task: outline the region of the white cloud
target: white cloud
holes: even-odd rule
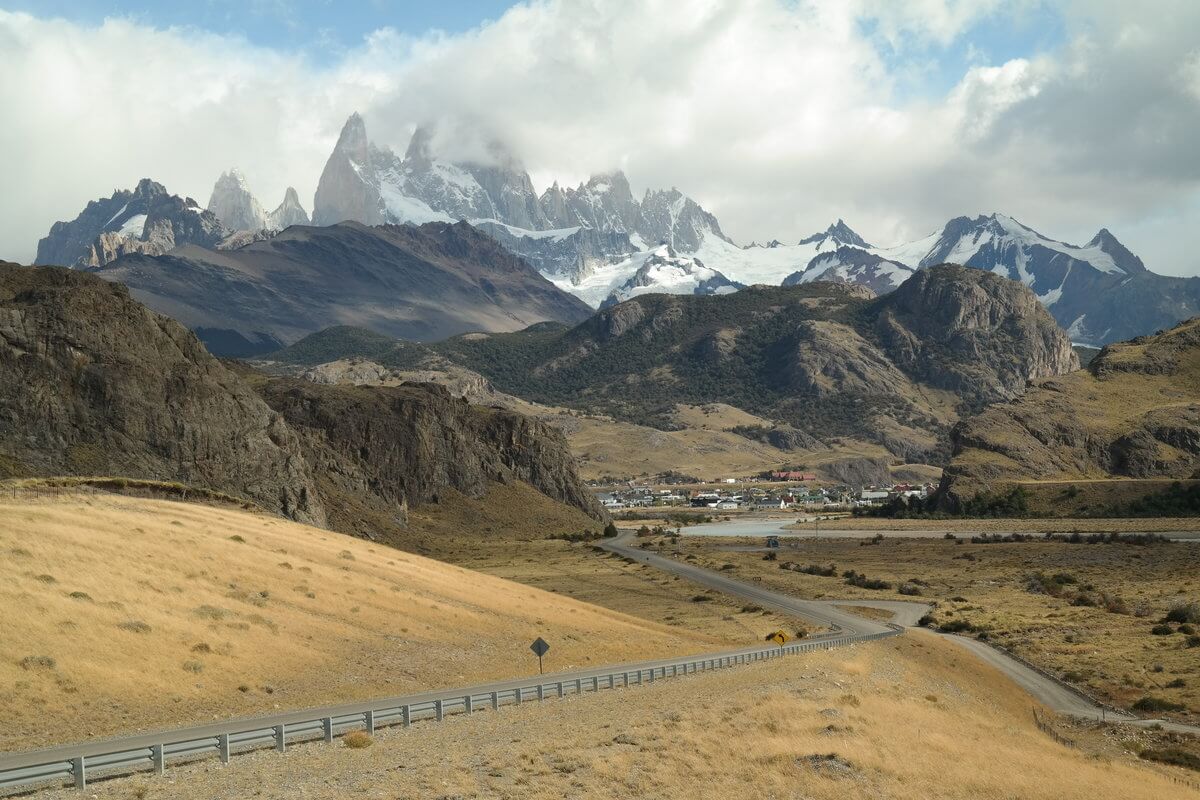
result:
[[[1029,2],[922,0],[918,7],[879,0],[715,0],[627,2],[548,0],[516,6],[495,23],[461,35],[414,38],[381,29],[332,66],[318,68],[305,59],[190,30],[157,30],[115,19],[97,28],[0,12],[0,100],[9,115],[1,129],[0,255],[27,260],[53,220],[73,217],[86,201],[149,175],[204,203],[216,175],[233,164],[241,167],[265,205],[273,205],[291,183],[308,206],[324,161],[348,112],[361,109],[373,139],[402,150],[415,123],[452,119],[444,147],[473,154],[493,135],[505,141],[541,182],[579,180],[592,171],[623,167],[637,188],[677,185],[717,213],[725,230],[739,240],[799,237],[841,215],[879,244],[924,235],[954,215],[1004,210],[1056,237],[1083,239],[1107,225],[1159,271],[1199,271],[1200,259],[1186,260],[1200,182],[1200,107],[1187,92],[1200,88],[1200,70],[1189,32],[1200,28],[1200,5],[1177,3],[1169,14],[1139,15],[1118,3],[1064,2],[1060,9],[1071,39],[1058,51],[969,66],[945,96],[899,99],[897,80],[988,16],[1023,13]]]

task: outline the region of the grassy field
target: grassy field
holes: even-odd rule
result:
[[[1200,531],[1200,518],[1042,518],[950,519],[894,519],[863,517],[843,517],[838,519],[820,521],[820,530],[855,530],[887,532],[892,531],[924,531],[939,535],[949,532],[967,536],[989,533],[1041,533],[1150,532],[1175,533]],[[813,523],[799,525],[803,530],[813,530]]]
[[[802,629],[815,634],[820,628],[805,620],[753,609],[740,599],[721,594],[650,567],[597,551],[591,544],[542,539],[525,541],[495,536],[463,549],[454,539],[442,538],[430,555],[464,567],[651,621],[746,645],[761,642],[767,634],[782,628],[791,631]]]
[[[169,769],[166,778],[142,777],[96,784],[88,791],[99,800],[148,797],[162,800],[260,798],[500,798],[543,800],[566,798],[801,798],[820,800],[866,797],[894,800],[1091,800],[1116,796],[1130,800],[1165,800],[1200,796],[1200,792],[1170,780],[1171,775],[1194,781],[1195,773],[1141,761],[1122,740],[1105,735],[1082,739],[1079,749],[1057,744],[1035,726],[1027,695],[990,668],[926,634],[917,634],[851,649],[812,654],[596,695],[446,718],[446,722],[378,732],[370,746],[359,749],[317,743],[289,748],[284,756],[267,750],[235,758],[228,767],[211,760]],[[46,798],[75,798],[77,791],[47,792]]]
[[[661,538],[662,550],[714,569],[733,563],[732,575],[804,597],[829,598],[917,599],[897,592],[905,584],[921,598],[938,604],[933,616],[941,623],[968,625],[967,633],[983,630],[989,638],[1114,704],[1129,707],[1149,696],[1185,706],[1176,716],[1194,721],[1200,713],[1200,637],[1200,625],[1169,624],[1166,629],[1154,630],[1173,605],[1200,600],[1200,542],[1157,543],[1145,546],[1130,544],[1073,544],[1054,540],[975,545],[963,540],[888,537],[876,542],[870,539],[785,539],[775,561],[764,561],[762,552],[738,552],[727,549],[732,541],[683,537],[676,546]],[[841,575],[847,569],[891,585],[887,590],[848,585]],[[830,578],[780,568],[786,564],[835,566]],[[1054,575],[1068,582],[1056,585]]]
[[[539,634],[553,644],[547,666],[556,669],[707,650],[747,639],[734,625],[712,634],[641,619],[357,539],[233,507],[98,494],[48,499],[0,499],[0,706],[6,723],[0,733],[0,750],[18,750],[56,742],[312,705],[392,695],[528,673],[537,667],[526,646]]]

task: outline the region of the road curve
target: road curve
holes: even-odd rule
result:
[[[885,600],[804,600],[731,578],[713,571],[642,549],[633,543],[634,534],[627,530],[616,537],[596,542],[602,549],[688,579],[701,585],[741,597],[781,612],[800,616],[828,626],[837,631],[871,633],[886,629],[882,623],[860,617],[836,607],[854,605],[885,609],[893,612],[893,622],[906,627],[913,627],[930,606],[921,603]],[[1024,689],[1041,704],[1059,713],[1083,718],[1142,725],[1161,724],[1165,729],[1190,733],[1200,733],[1200,727],[1162,720],[1143,719],[1102,707],[1055,679],[1045,675],[984,642],[950,634],[938,634],[996,668]]]
[[[801,617],[826,626],[839,633],[872,634],[888,630],[888,626],[881,622],[864,618],[838,608],[842,604],[853,604],[887,608],[898,614],[897,624],[914,624],[929,608],[926,604],[897,601],[886,601],[886,606],[875,601],[827,601],[805,600],[770,590],[758,585],[734,579],[720,573],[644,550],[634,544],[632,532],[625,532],[611,539],[599,540],[596,544],[604,550],[682,577],[704,586],[741,597],[778,612]]]

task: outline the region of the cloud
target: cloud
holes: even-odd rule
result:
[[[876,0],[715,0],[624,2],[546,0],[517,5],[495,22],[463,34],[414,37],[381,28],[331,66],[188,29],[155,30],[119,19],[94,28],[0,12],[0,101],[12,115],[0,131],[9,186],[0,197],[0,252],[26,260],[52,220],[73,217],[87,200],[150,175],[204,203],[216,174],[236,163],[268,207],[294,184],[307,206],[342,121],[351,110],[362,110],[372,138],[402,151],[415,124],[444,120],[440,146],[452,154],[478,155],[497,137],[524,161],[538,183],[579,181],[594,171],[623,167],[637,189],[676,185],[715,212],[735,239],[796,239],[840,216],[882,245],[927,234],[951,216],[1003,210],[1055,237],[1081,240],[1107,225],[1159,271],[1198,273],[1187,231],[1195,228],[1200,169],[1200,61],[1188,32],[1200,29],[1200,5],[1180,1],[1149,17],[1116,2],[1058,3],[1067,39],[1057,49],[990,63],[977,60],[992,49],[975,39],[979,23],[1025,12],[1034,2],[922,0],[919,7]],[[934,96],[899,91],[901,79],[959,45],[974,55],[954,87]]]

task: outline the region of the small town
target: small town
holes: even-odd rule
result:
[[[597,497],[607,511],[661,507],[705,508],[720,511],[852,511],[857,508],[880,506],[895,498],[915,498],[923,500],[937,488],[931,484],[870,485],[857,487],[842,485],[820,486],[815,481],[815,476],[796,473],[772,473],[779,476],[774,482],[765,482],[759,478],[725,478],[715,482],[667,486],[652,482],[631,481],[619,486],[611,485],[594,487]]]

